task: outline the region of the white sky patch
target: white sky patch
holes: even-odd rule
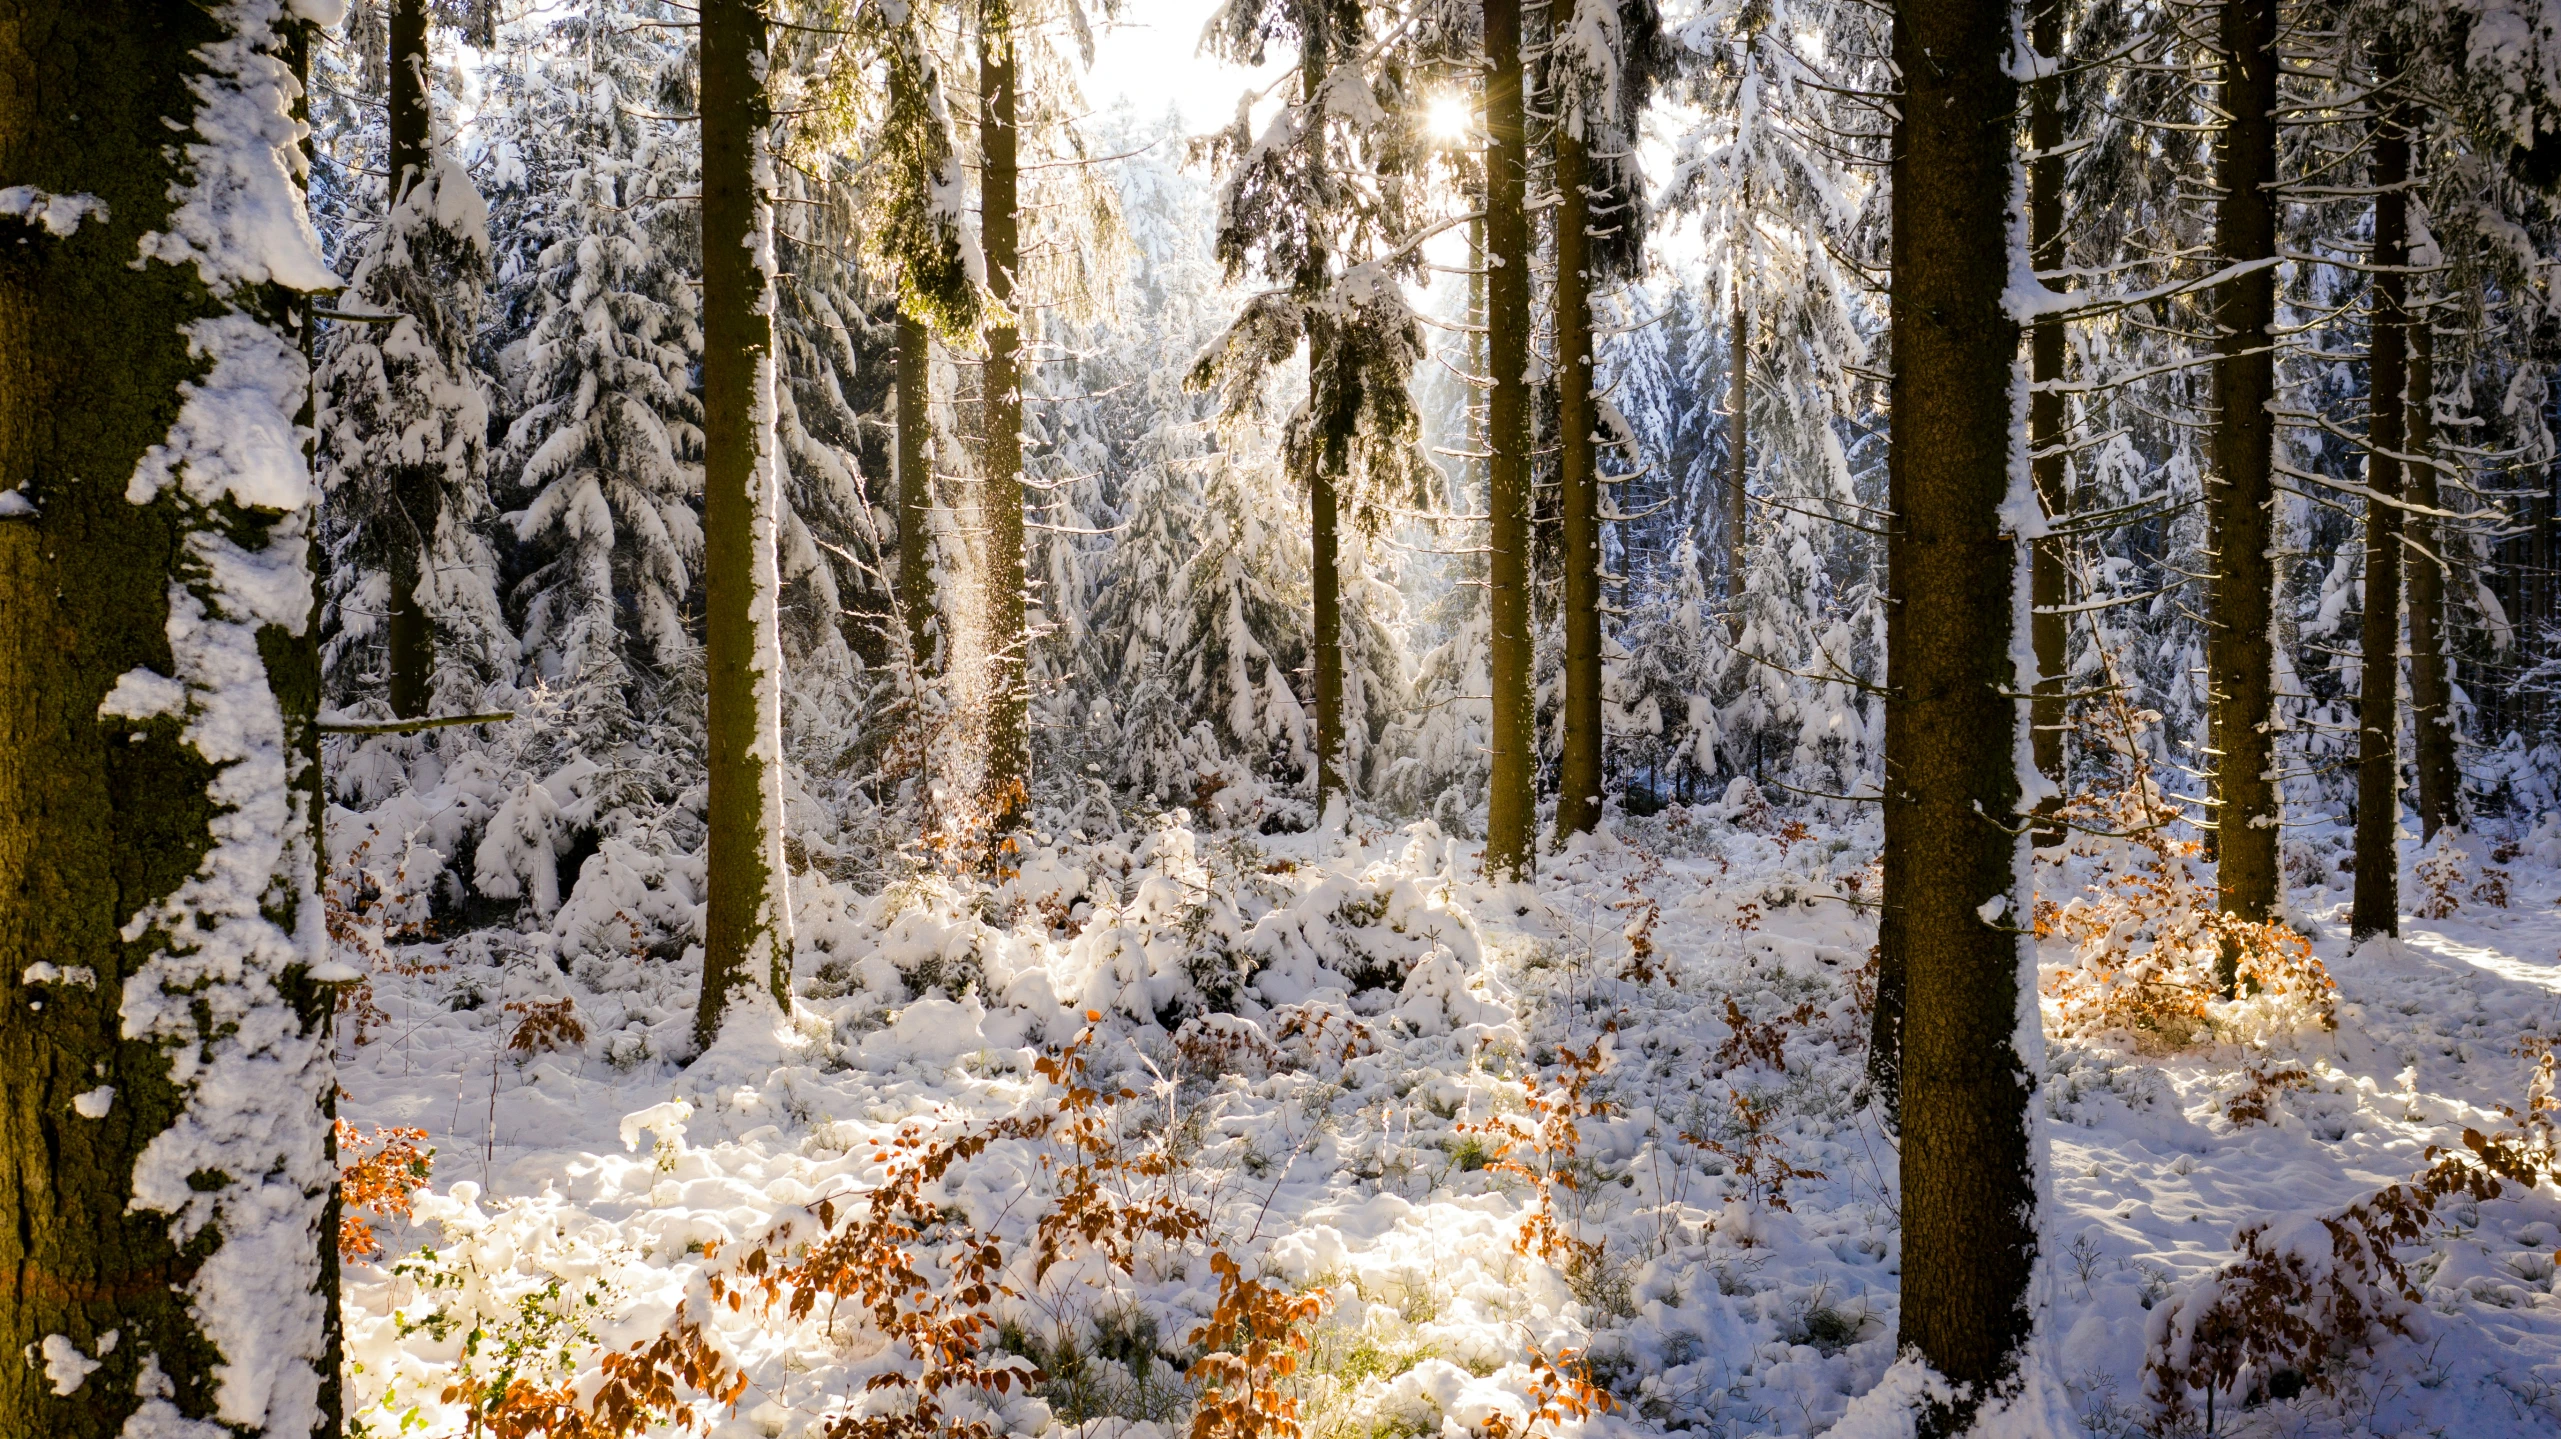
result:
[[[72,1107],[82,1117],[93,1120],[103,1119],[112,1109],[116,1091],[114,1086],[102,1085],[73,1097]]]

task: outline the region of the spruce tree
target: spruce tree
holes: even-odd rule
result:
[[[484,685],[512,675],[518,648],[502,613],[487,469],[488,403],[474,353],[493,269],[485,206],[463,166],[438,143],[433,126],[429,13],[424,0],[398,0],[391,8],[384,61],[389,92],[387,202],[332,313],[317,377],[327,583],[324,616],[329,697],[343,705],[378,696],[401,718],[475,709]]]
[[[2355,862],[2350,928],[2354,939],[2398,934],[2400,780],[2398,747],[2401,616],[2403,454],[2408,406],[2408,192],[2412,106],[2399,92],[2403,79],[2397,54],[2388,39],[2381,41],[2373,71],[2369,182],[2374,194],[2366,313],[2368,352],[2364,535],[2364,600],[2360,633]]]
[[[2255,267],[2221,284],[2213,300],[2215,328],[2213,467],[2205,487],[2212,579],[2207,665],[2214,748],[2215,833],[2219,902],[2224,911],[2251,922],[2272,919],[2279,900],[2275,658],[2271,633],[2277,585],[2273,546],[2276,343],[2278,0],[2225,0],[2219,15],[2222,127],[2217,137],[2215,249],[2222,264]],[[2218,980],[2228,992],[2233,982],[2234,955],[2220,961]]]
[[[1531,326],[1527,130],[1521,0],[1484,0],[1482,43],[1485,69],[1484,264],[1490,267],[1487,283],[1489,390],[1487,431],[1489,540],[1488,605],[1492,718],[1484,864],[1488,878],[1527,879],[1535,865],[1537,739],[1531,624],[1532,477],[1529,390]]]
[[[1604,480],[1600,473],[1599,375],[1595,367],[1593,304],[1596,285],[1628,278],[1637,265],[1649,220],[1633,160],[1638,128],[1661,57],[1658,21],[1651,0],[1553,0],[1546,80],[1554,189],[1554,318],[1563,592],[1564,687],[1558,777],[1556,840],[1592,830],[1602,817],[1604,756],[1602,619]]]
[[[1239,418],[1260,409],[1264,377],[1305,346],[1309,392],[1287,425],[1284,450],[1311,506],[1309,667],[1315,720],[1314,789],[1318,811],[1350,790],[1347,757],[1369,746],[1348,736],[1343,561],[1347,513],[1356,532],[1376,529],[1382,500],[1414,479],[1409,446],[1419,423],[1410,398],[1411,377],[1422,352],[1419,328],[1397,285],[1423,273],[1419,247],[1405,243],[1419,227],[1419,110],[1410,53],[1372,45],[1361,0],[1264,0],[1227,8],[1204,36],[1205,45],[1226,58],[1258,66],[1273,36],[1290,36],[1298,45],[1295,97],[1256,136],[1245,115],[1207,143],[1207,157],[1228,167],[1214,247],[1230,281],[1257,273],[1274,287],[1251,298],[1226,333],[1193,368],[1193,383],[1220,390],[1225,413]]]
[[[1019,204],[1020,70],[1014,0],[978,0],[977,20],[981,242],[985,264],[985,303],[979,338],[984,357],[979,405],[977,503],[986,559],[977,597],[986,632],[991,710],[988,718],[983,806],[994,832],[1004,834],[1020,823],[1030,800],[1030,642],[1027,618],[1023,470],[1023,412],[1017,299],[1022,259]]]
[[[177,7],[34,0],[0,27],[0,168],[11,183],[0,225],[0,681],[0,1040],[0,1264],[12,1278],[0,1316],[0,1433],[90,1439],[149,1432],[332,1436],[339,1431],[330,980],[320,902],[319,666],[311,551],[317,497],[299,428],[311,423],[300,297],[337,288],[303,216],[300,82],[308,19],[274,0]]]
[[[772,214],[764,189],[774,183],[768,135],[766,24],[754,0],[705,0],[700,40],[701,202],[703,288],[704,548],[707,792],[705,959],[694,1039],[708,1047],[739,995],[761,992],[783,1011],[789,1009],[792,952],[789,876],[783,848],[781,712],[782,662],[776,608],[779,493]]]
[[[2033,1319],[2028,1303],[2039,1225],[2027,1109],[2034,1090],[2016,1031],[2035,1003],[2021,994],[2023,899],[2015,824],[2020,805],[2012,625],[2017,541],[2003,531],[2003,507],[2012,501],[2014,386],[2020,326],[2004,306],[2015,190],[2011,10],[1996,0],[1907,0],[1896,10],[1892,56],[1902,77],[1893,146],[1892,477],[1884,817],[1883,976],[1877,1007],[1880,1046],[1898,1041],[1904,1260],[1900,1342],[1957,1387],[1924,1421],[1926,1432],[1964,1433],[1977,1407],[2014,1380]]]

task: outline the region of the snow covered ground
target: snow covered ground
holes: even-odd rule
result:
[[[1313,1439],[1485,1432],[1489,1415],[1525,1416],[1543,1356],[1579,1351],[1618,1405],[1561,1429],[1819,1434],[1893,1361],[1899,1262],[1895,1150],[1862,1098],[1874,832],[1811,833],[1707,807],[1628,824],[1517,888],[1478,884],[1472,850],[1425,825],[1331,837],[1197,835],[1176,822],[1039,853],[993,894],[922,877],[873,897],[801,880],[798,1011],[680,1068],[695,971],[648,946],[683,894],[632,894],[629,920],[575,906],[547,932],[392,946],[377,960],[367,1041],[341,1036],[346,1119],[426,1129],[437,1157],[414,1227],[384,1226],[388,1254],[346,1271],[351,1413],[367,1435],[464,1433],[466,1389],[508,1377],[593,1395],[604,1355],[663,1331],[681,1301],[748,1381],[735,1406],[695,1405],[714,1435],[816,1435],[832,1416],[904,1401],[866,1382],[916,1364],[847,1305],[804,1316],[712,1304],[707,1282],[776,1230],[877,1186],[901,1125],[945,1135],[1057,1103],[1035,1063],[1101,1017],[1083,1050],[1119,1152],[1161,1157],[1106,1174],[1112,1195],[1201,1215],[1198,1233],[1144,1237],[1120,1265],[1086,1245],[1041,1272],[1033,1230],[1081,1156],[1062,1134],[993,1138],[928,1192],[955,1234],[990,1234],[1002,1247],[996,1340],[1049,1379],[987,1400],[1000,1429],[1150,1438],[1188,1422],[1187,1365],[1221,1292],[1211,1252],[1325,1302],[1290,1388]],[[2512,908],[2476,904],[2349,955],[2344,884],[2317,835],[2295,844],[2336,887],[2293,894],[2340,988],[2339,1027],[2158,1053],[2130,1042],[2049,1041],[2038,1112],[2048,1144],[2046,1359],[2093,1434],[2144,1433],[2148,1313],[2229,1260],[2241,1225],[2352,1203],[2526,1100],[2528,1036],[2561,1034],[2561,872],[2531,846],[2511,867]],[[2339,1385],[2220,1414],[2224,1433],[2548,1435],[2561,1430],[2561,1197],[2549,1190],[2453,1209],[2417,1264],[2426,1302]],[[2229,1117],[2251,1069],[2305,1071],[2256,1124]],[[1560,1079],[1596,1044],[1606,1061],[1583,1093],[1607,1111],[1576,1117]],[[545,1048],[527,1022],[566,997],[582,1037]],[[1545,1194],[1565,1243],[1520,1243]],[[1545,1113],[1549,1144],[1513,1143]]]

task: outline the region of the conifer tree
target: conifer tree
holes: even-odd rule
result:
[[[1604,512],[1592,301],[1597,284],[1628,278],[1637,265],[1649,219],[1633,161],[1638,127],[1661,57],[1658,19],[1649,0],[1554,0],[1546,74],[1554,188],[1554,294],[1565,684],[1559,752],[1556,839],[1594,829],[1603,810],[1602,519]]]
[[[2275,659],[2271,634],[2277,584],[2272,544],[2276,374],[2277,138],[2279,0],[2226,0],[2219,13],[2222,127],[2217,139],[2216,253],[2225,266],[2253,266],[2219,286],[2214,299],[2215,329],[2213,472],[2207,482],[2208,545],[2214,557],[2207,663],[2214,746],[2215,831],[2219,902],[2224,911],[2250,921],[2272,919],[2278,902]],[[2219,983],[2230,989],[2234,956],[2226,955],[2218,969]]]
[[[394,0],[387,32],[389,200],[333,312],[360,318],[334,321],[317,379],[330,584],[325,617],[330,695],[342,703],[380,694],[398,718],[472,709],[484,684],[512,674],[517,648],[501,611],[487,474],[488,405],[473,353],[493,268],[484,205],[464,168],[438,144],[434,132],[428,7],[424,0]]]
[[[1484,0],[1482,41],[1485,79],[1484,262],[1490,268],[1487,283],[1489,389],[1487,426],[1489,535],[1488,604],[1492,718],[1484,866],[1488,878],[1527,879],[1535,863],[1537,738],[1531,624],[1532,493],[1529,379],[1531,331],[1527,124],[1521,0]]]
[[[981,227],[986,292],[979,339],[984,356],[979,407],[977,499],[986,559],[978,596],[987,636],[990,696],[984,806],[995,831],[1002,834],[1018,824],[1030,800],[1030,635],[1027,627],[1023,465],[1023,413],[1017,292],[1022,262],[1019,203],[1020,63],[1014,0],[979,0],[976,20]]]
[[[2035,1087],[2020,1050],[2022,970],[2020,852],[2011,827],[2019,810],[2012,623],[2017,541],[2003,532],[2002,510],[2014,497],[2011,427],[2020,326],[2004,306],[2015,202],[2011,9],[1997,0],[1907,0],[1896,9],[1892,55],[1902,78],[1893,146],[1892,503],[1883,912],[1878,1048],[1897,1044],[1905,1264],[1900,1342],[1956,1388],[1924,1421],[1925,1433],[1967,1431],[1977,1407],[2013,1380],[2033,1322],[2028,1300],[2039,1230],[2027,1107]]]
[[[0,1433],[90,1439],[145,1434],[329,1435],[339,1432],[330,989],[320,898],[319,670],[311,548],[317,496],[299,427],[309,425],[310,373],[299,335],[301,297],[337,288],[303,216],[300,81],[313,7],[254,0],[176,7],[38,0],[0,24],[0,194],[0,676],[0,1046],[0,1265],[10,1277],[0,1316]]]
[[[782,661],[778,627],[777,524],[781,499],[777,442],[773,224],[766,189],[774,183],[769,143],[767,26],[755,0],[705,0],[700,34],[701,196],[703,286],[704,550],[707,787],[705,959],[695,1042],[709,1046],[738,995],[762,993],[788,1011],[793,940],[788,873],[783,847],[781,712]]]
[[[1342,557],[1345,512],[1362,531],[1376,528],[1379,499],[1413,481],[1409,447],[1418,423],[1408,389],[1421,352],[1420,330],[1397,285],[1422,273],[1419,247],[1405,243],[1420,226],[1413,128],[1420,98],[1409,93],[1411,56],[1371,46],[1361,0],[1237,0],[1214,18],[1203,43],[1227,58],[1259,66],[1270,38],[1289,35],[1298,45],[1296,96],[1256,137],[1245,114],[1207,146],[1210,159],[1231,165],[1221,200],[1216,252],[1231,281],[1256,272],[1275,287],[1251,298],[1221,341],[1193,367],[1195,384],[1218,387],[1231,417],[1253,412],[1261,404],[1263,376],[1306,346],[1308,401],[1290,418],[1285,446],[1291,469],[1302,478],[1311,506],[1311,686],[1315,719],[1314,790],[1319,810],[1348,791]]]
[[[2369,178],[2374,193],[2367,305],[2369,415],[2366,440],[2364,532],[2364,598],[2361,627],[2357,757],[2356,860],[2350,927],[2355,939],[2398,934],[2400,778],[2398,749],[2401,618],[2403,451],[2408,410],[2409,316],[2407,302],[2408,191],[2412,105],[2398,92],[2403,78],[2392,40],[2384,39],[2374,60]]]

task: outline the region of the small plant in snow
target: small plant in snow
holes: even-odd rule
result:
[[[353,1262],[375,1258],[381,1247],[373,1229],[373,1219],[410,1219],[414,1193],[430,1184],[435,1150],[418,1147],[428,1136],[424,1129],[379,1127],[367,1136],[342,1119],[335,1122],[336,1144],[341,1163],[340,1193],[341,1213],[337,1243],[342,1261]]]

